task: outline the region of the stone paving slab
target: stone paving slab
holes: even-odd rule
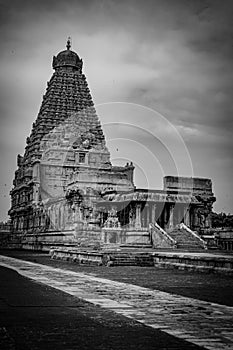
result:
[[[100,278],[86,274],[64,270],[4,256],[0,256],[0,265],[13,269],[24,276],[62,291],[104,308],[108,309],[144,324],[155,329],[159,329],[171,335],[211,350],[218,350],[233,349],[233,307],[203,301],[137,286],[131,284],[113,281],[104,278]]]

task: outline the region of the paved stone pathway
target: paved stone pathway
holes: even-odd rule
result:
[[[0,265],[13,269],[22,275],[36,281],[60,290],[99,306],[109,309],[115,312],[142,323],[150,327],[161,330],[169,334],[182,339],[211,350],[233,349],[233,307],[226,306],[199,300],[141,287],[135,285],[113,281],[107,279],[95,277],[90,275],[64,270],[4,256],[0,256]]]

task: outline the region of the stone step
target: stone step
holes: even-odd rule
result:
[[[185,247],[183,248],[187,247],[200,248],[204,248],[204,245],[200,244],[196,244],[186,243],[180,243],[176,245],[179,247],[177,248],[181,247]]]
[[[134,253],[135,254],[119,253],[117,254],[110,254],[108,257],[108,266],[146,266],[151,267],[149,266],[154,266],[154,262],[153,257],[151,254],[144,254],[142,255]]]
[[[146,267],[153,267],[154,265],[153,263],[149,264],[144,264],[146,263],[141,264],[129,263],[125,264],[127,263],[114,263],[110,266],[114,267],[115,266],[131,266]]]
[[[195,244],[202,245],[202,242],[197,240],[182,240],[176,239],[177,243],[186,243]]]
[[[192,245],[186,244],[187,245],[183,244],[178,244],[177,247],[177,249],[188,250],[201,250],[205,249],[204,246],[198,245],[200,246],[196,245]]]
[[[190,235],[191,236],[180,233],[178,234],[170,233],[168,234],[172,237],[175,237],[181,239],[186,239],[190,240],[194,241],[192,240],[196,241],[198,238],[195,237]]]
[[[196,248],[194,249],[200,248],[204,248],[203,245],[203,243],[196,237],[186,230],[182,229],[175,229],[168,233],[177,243],[177,248],[191,249]]]
[[[125,261],[123,262],[115,261],[111,261],[111,263],[107,266],[132,266],[149,267],[153,267],[154,265],[154,263],[152,262],[140,262],[142,263],[137,262],[133,261],[135,262],[129,262]]]
[[[134,248],[132,249],[139,248],[150,248],[151,250],[152,246],[152,245],[148,243],[130,243],[126,244],[121,244],[120,247],[125,248]]]
[[[176,242],[179,244],[179,243],[186,244],[191,243],[192,244],[203,245],[201,241],[197,240],[195,241],[187,240],[181,241],[181,240]]]

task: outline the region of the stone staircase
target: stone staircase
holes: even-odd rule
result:
[[[176,248],[178,249],[191,250],[195,250],[206,249],[206,245],[205,241],[194,232],[187,227],[186,225],[182,224],[181,224],[176,227],[172,229],[167,231],[170,237],[176,241]]]
[[[51,252],[51,259],[60,259],[75,262],[84,265],[102,265],[111,267],[114,266],[130,266],[153,267],[155,264],[155,249],[161,249],[171,251],[179,250],[188,251],[198,251],[206,249],[206,242],[194,232],[189,229],[186,225],[182,224],[171,230],[165,231],[157,224],[151,224],[148,231],[148,239],[143,242],[139,239],[129,243],[102,243],[98,248],[91,245],[85,245],[83,240],[80,245],[75,247],[62,247],[64,248],[55,247]],[[152,243],[150,245],[150,237]]]
[[[150,244],[148,238],[148,242],[141,242],[138,240],[134,240],[136,241],[130,243],[112,244],[106,244],[102,245],[103,259],[103,265],[109,266],[148,266],[146,267],[154,266],[153,256],[151,252],[152,250],[152,245]]]
[[[121,251],[116,253],[114,252],[107,254],[104,255],[103,260],[104,265],[109,266],[134,266],[149,267],[153,267],[154,263],[153,254],[148,252],[149,253],[143,252],[145,253],[129,252],[125,252]]]
[[[140,243],[134,242],[136,243],[132,242],[134,243],[130,243],[126,244],[128,243],[122,244],[119,246],[122,248],[137,249],[152,249],[152,245],[149,243]]]
[[[166,231],[155,222],[156,223],[151,223],[149,226],[149,233],[151,238],[152,246],[155,249],[175,249],[177,248],[176,244],[176,240],[171,237]]]

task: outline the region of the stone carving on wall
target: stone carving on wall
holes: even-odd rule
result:
[[[206,206],[197,209],[197,215],[199,219],[199,222],[200,228],[205,228],[209,226],[209,222],[210,216],[211,211],[208,204],[204,205]]]
[[[130,227],[134,227],[135,223],[135,207],[131,207],[129,211],[129,225]]]
[[[77,188],[72,188],[68,190],[67,189],[66,195],[67,196],[65,196],[68,203],[69,204],[72,206],[73,204],[77,204],[79,205],[82,201],[83,203],[83,191]]]
[[[117,211],[115,207],[113,207],[108,211],[108,215],[107,219],[104,224],[104,228],[118,228],[118,230],[121,226],[119,220],[117,216]]]

